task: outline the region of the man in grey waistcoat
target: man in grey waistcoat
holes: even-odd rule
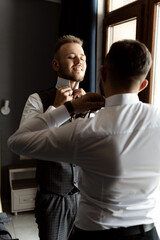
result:
[[[37,159],[37,172],[36,172],[38,187],[35,206],[35,215],[38,226],[40,240],[67,240],[73,228],[77,210],[79,190],[77,185],[78,177],[78,169],[75,165],[66,163],[45,161],[41,161]],[[79,88],[79,83],[83,80],[86,69],[86,57],[82,47],[83,41],[75,36],[69,35],[65,35],[58,40],[55,47],[54,58],[52,62],[53,69],[57,72],[58,76],[55,87],[30,95],[25,105],[20,125],[25,121],[25,119],[31,118],[38,114],[55,109],[66,102],[71,101],[80,96],[84,95],[85,91],[81,88]]]

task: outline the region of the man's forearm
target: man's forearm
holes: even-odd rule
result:
[[[92,111],[96,111],[103,107],[104,107],[105,101],[104,97],[102,95],[94,93],[89,92],[83,96],[71,102],[72,101],[67,102],[64,104],[66,108],[70,115],[71,116],[75,115],[73,114],[86,113]]]
[[[54,110],[55,111],[46,112],[30,119],[27,119],[24,124],[22,124],[19,128],[8,140],[8,145],[10,149],[14,152],[19,155],[33,156],[32,154],[35,150],[38,154],[38,149],[42,149],[41,148],[42,141],[45,146],[45,136],[47,136],[47,132],[45,130],[49,128],[54,128],[58,127],[68,120],[70,116],[68,112],[64,106],[61,106]]]

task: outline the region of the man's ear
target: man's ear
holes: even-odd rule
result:
[[[101,79],[104,83],[105,82],[106,76],[106,70],[104,66],[102,64],[100,67]]]
[[[52,66],[54,70],[54,71],[58,72],[59,70],[59,64],[58,60],[54,59],[52,61]]]
[[[141,84],[138,92],[140,92],[145,89],[148,85],[148,80],[147,79],[143,80],[143,82]]]

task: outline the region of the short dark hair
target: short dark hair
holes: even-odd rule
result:
[[[111,76],[118,76],[121,78],[135,79],[141,76],[145,76],[143,77],[145,78],[149,71],[152,63],[152,60],[150,52],[144,44],[136,40],[130,40],[126,39],[124,40],[118,41],[112,44],[110,49],[105,59],[105,60],[104,64],[109,71]]]
[[[62,45],[69,43],[76,43],[80,45],[82,48],[83,44],[83,40],[79,38],[72,35],[65,35],[61,37],[60,37],[57,42],[55,46],[54,53],[54,57],[56,58],[58,54],[58,52]]]

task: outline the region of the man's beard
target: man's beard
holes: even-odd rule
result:
[[[60,67],[58,73],[58,75],[62,77],[63,78],[73,81],[78,82],[82,82],[84,78],[84,76],[83,76],[80,78],[78,78],[72,74],[66,73],[65,69],[61,66]]]

